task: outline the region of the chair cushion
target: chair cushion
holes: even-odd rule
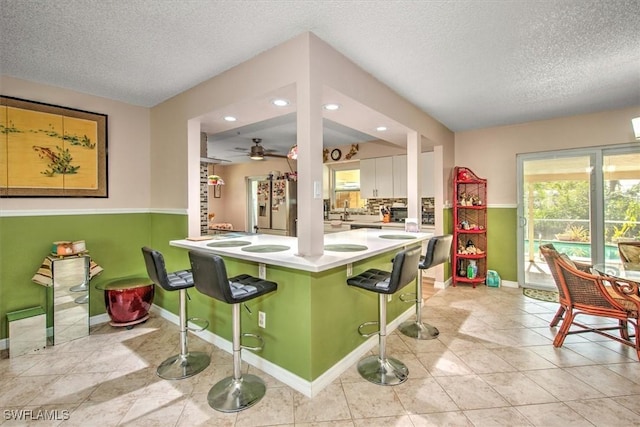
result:
[[[610,286],[605,286],[606,289],[610,296],[625,308],[629,312],[634,314],[637,310],[637,306],[631,301],[627,299],[622,297]],[[640,302],[640,297],[636,295],[630,295],[627,297]]]
[[[360,274],[347,279],[347,285],[353,286],[379,293],[385,293],[389,288],[391,273],[387,271],[375,269],[370,269]]]
[[[237,298],[241,296],[246,296],[257,292],[257,287],[249,285],[244,285],[240,283],[235,283],[230,281],[229,283],[233,298]]]
[[[572,268],[577,269],[577,267],[575,263],[569,256],[564,253],[560,253],[559,255],[559,259],[560,258],[572,267]]]
[[[260,278],[245,274],[240,275],[236,276],[229,279],[229,284],[231,292],[231,295],[234,300],[233,302],[241,302],[255,298],[267,293],[277,290],[277,283],[261,279]]]
[[[167,275],[169,282],[169,286],[177,290],[194,286],[193,276],[190,270],[181,270],[176,272],[168,273]]]

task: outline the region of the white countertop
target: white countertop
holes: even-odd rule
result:
[[[325,251],[323,255],[304,257],[297,254],[297,238],[293,237],[261,234],[252,234],[221,240],[214,240],[192,241],[187,239],[170,241],[170,245],[187,249],[208,251],[221,255],[270,265],[274,265],[312,272],[319,272],[364,259],[386,252],[429,239],[434,234],[425,232],[409,233],[402,230],[359,229],[333,233],[324,235],[324,246],[335,244],[360,245],[367,246],[366,250],[351,252]],[[258,252],[249,252],[241,249],[250,247],[253,245],[280,245],[289,246],[288,250],[277,252],[262,253]],[[214,242],[225,242],[235,240],[250,242],[252,244],[240,247],[209,247],[208,244]],[[403,235],[416,237],[414,239],[388,239],[379,237],[385,235]]]

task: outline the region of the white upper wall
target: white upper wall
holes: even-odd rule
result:
[[[577,148],[621,144],[635,141],[630,119],[640,116],[640,106],[625,109],[532,122],[515,125],[496,127],[457,133],[455,137],[455,161],[457,166],[466,166],[479,176],[488,180],[488,204],[515,206],[517,202],[516,154],[519,154]]]
[[[68,90],[4,76],[0,76],[0,88],[3,95],[39,102],[104,114],[108,116],[107,140],[108,146],[108,198],[0,198],[0,208],[5,214],[12,210],[18,211],[27,210],[42,210],[106,209],[148,210],[150,206],[150,112],[148,108],[134,106],[120,102]]]

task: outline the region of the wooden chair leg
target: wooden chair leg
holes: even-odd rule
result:
[[[628,322],[625,320],[619,320],[620,330],[620,334],[622,339],[629,340],[628,326]]]
[[[574,315],[571,310],[567,310],[565,318],[561,325],[559,330],[554,339],[553,343],[554,347],[561,347],[566,337],[574,319]]]
[[[559,321],[562,319],[563,315],[566,310],[564,306],[560,305],[560,306],[550,324],[550,327],[554,327],[558,325]]]
[[[640,362],[640,329],[638,324],[638,320],[630,322],[633,324],[635,332],[635,347],[638,359]]]

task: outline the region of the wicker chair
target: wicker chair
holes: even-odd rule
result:
[[[638,284],[630,281],[625,281],[609,276],[603,276],[586,273],[576,268],[568,257],[561,256],[554,259],[555,268],[559,279],[559,284],[563,291],[565,302],[565,318],[552,344],[556,347],[561,347],[567,335],[588,332],[593,332],[635,348],[638,359],[640,360],[640,348],[638,318],[640,311],[640,298],[638,294]],[[583,314],[619,320],[617,326],[596,327],[577,322],[576,317]],[[628,335],[628,324],[633,325],[634,335]],[[619,330],[620,338],[607,331]],[[579,327],[572,331],[571,326]]]
[[[618,241],[618,247],[620,258],[623,263],[640,264],[640,241]]]
[[[563,317],[563,315],[569,305],[569,302],[565,296],[564,291],[560,285],[560,281],[557,270],[555,266],[555,259],[559,258],[561,255],[555,248],[553,244],[549,243],[540,245],[539,249],[546,261],[557,287],[559,295],[559,302],[560,306],[550,324],[551,327],[555,327]],[[587,273],[591,273],[591,265],[573,261],[573,264],[580,270]]]

